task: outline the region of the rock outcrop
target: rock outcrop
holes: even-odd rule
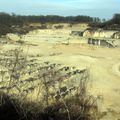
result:
[[[85,30],[83,34],[83,37],[88,37],[89,39],[89,37],[93,38],[91,37],[96,38],[114,38],[115,33],[119,32],[118,31],[114,31],[110,30],[112,31],[108,30]],[[116,34],[116,36],[117,36],[117,35]]]
[[[116,39],[120,39],[120,31],[115,33],[114,33],[113,37]]]
[[[20,36],[16,34],[8,33],[6,36],[7,39],[15,42],[20,40]]]

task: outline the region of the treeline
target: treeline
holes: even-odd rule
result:
[[[84,16],[78,15],[80,16],[68,16],[64,17],[66,16],[50,15],[45,16],[41,15],[39,16],[31,15],[27,16],[19,15],[13,14],[15,13],[10,14],[2,12],[0,12],[0,35],[4,35],[8,33],[14,33],[16,32],[21,34],[22,32],[23,34],[33,29],[28,25],[31,23],[39,23],[43,24],[42,28],[45,28],[44,24],[45,25],[47,23],[55,24],[56,23],[67,23],[71,24],[80,23],[89,23],[90,26],[94,28],[111,29],[117,29],[117,31],[120,27],[120,14],[115,14],[112,19],[111,19],[107,21],[104,19],[101,20],[101,19],[97,17]],[[25,27],[26,26],[28,27]]]
[[[89,16],[66,16],[68,17],[53,15],[49,15],[45,16],[41,15],[39,16],[31,15],[27,16],[19,15],[13,14],[15,13],[10,14],[2,12],[0,14],[0,35],[4,35],[8,33],[15,33],[15,32],[19,33],[23,33],[23,34],[33,29],[28,25],[31,23],[40,23],[44,25],[40,28],[44,28],[47,27],[43,24],[50,23],[52,24],[57,23],[67,23],[71,24],[78,23],[87,23],[98,22],[101,20],[98,18],[93,18]],[[26,26],[28,27],[25,27]]]
[[[24,16],[12,14],[2,13],[0,13],[0,24],[13,25],[22,25],[28,23],[81,23],[85,22],[83,23],[88,23],[96,21],[97,21],[101,20],[99,18],[95,18],[88,16],[68,16],[66,17],[62,16],[52,15],[42,16],[44,15],[38,16],[32,15],[28,16]]]
[[[120,30],[120,14],[114,14],[112,18],[111,20],[110,18],[110,20],[97,23],[96,24],[90,23],[90,26],[96,28],[101,28],[107,30]]]

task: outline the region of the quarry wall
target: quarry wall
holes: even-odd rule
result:
[[[83,33],[83,37],[88,37],[101,38],[120,38],[120,32],[116,31],[111,31],[113,30],[109,31],[111,30],[85,30]]]

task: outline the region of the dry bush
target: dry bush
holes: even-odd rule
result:
[[[4,92],[6,94],[1,94],[1,104],[0,108],[1,112],[3,109],[3,115],[4,113],[4,105],[6,105],[6,107],[9,102],[11,107],[6,111],[8,112],[11,108],[15,113],[16,117],[13,119],[17,120],[18,118],[22,120],[50,120],[48,119],[58,120],[62,119],[64,120],[68,119],[69,120],[97,120],[98,118],[99,110],[98,112],[97,99],[93,96],[89,95],[87,87],[88,87],[89,79],[89,73],[87,69],[81,70],[76,69],[74,68],[63,66],[59,64],[52,63],[46,62],[40,64],[36,59],[29,59],[27,58],[27,54],[24,53],[22,49],[18,49],[12,50],[7,52],[3,54],[4,56],[0,59],[1,65],[1,69],[0,74],[2,81],[1,79],[0,86],[0,92]],[[76,76],[79,82],[79,86],[77,87],[74,86],[70,88],[66,87],[68,86],[63,86],[62,84],[65,80],[74,79],[76,78]],[[27,95],[33,92],[37,87],[37,93],[36,100],[35,102],[27,100]],[[77,92],[71,97],[70,97],[72,90]],[[42,94],[42,97],[39,95]],[[15,89],[15,93],[14,91],[13,89]],[[9,97],[4,97],[7,96]]]
[[[87,86],[88,86],[89,75],[87,70],[85,71],[84,71],[81,78],[80,79],[80,85],[78,89],[78,91],[75,96],[71,97],[72,98],[64,99],[61,95],[61,99],[58,101],[52,106],[47,107],[46,110],[47,108],[47,113],[50,113],[50,117],[54,116],[53,120],[54,119],[61,120],[59,119],[67,120],[65,119],[72,120],[98,120],[99,118],[100,112],[99,114],[97,102],[97,98],[96,98],[93,96],[88,94]]]

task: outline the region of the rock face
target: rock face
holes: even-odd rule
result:
[[[85,30],[83,33],[83,37],[93,37],[94,31],[89,30]]]
[[[88,44],[99,45],[97,46],[111,47],[109,48],[114,47],[120,47],[120,31],[107,30],[103,30],[99,29],[97,30],[85,30],[83,33],[83,37],[88,38]]]
[[[8,33],[6,36],[7,39],[12,41],[16,41],[15,42],[19,40],[20,40],[20,36],[16,34]]]
[[[120,31],[115,33],[114,33],[113,37],[116,39],[120,39]]]
[[[117,31],[103,30],[85,30],[83,34],[83,37],[87,37],[100,38],[114,38],[115,33],[119,32]],[[118,37],[117,33],[116,36]]]
[[[53,30],[49,29],[43,30],[39,29],[37,30],[31,31],[26,35],[41,35],[45,34],[46,36],[46,34],[51,35],[64,34],[64,35],[68,34],[68,35],[72,32],[69,30]]]
[[[63,30],[59,29],[47,29],[43,30],[39,29],[37,30],[31,31],[27,34],[25,35],[24,39],[25,41],[29,41],[29,42],[34,40],[34,42],[38,42],[37,43],[41,41],[45,41],[56,42],[54,41],[58,42],[57,41],[61,42],[67,40],[70,36],[71,30],[68,30],[64,29],[66,30],[62,29]]]

